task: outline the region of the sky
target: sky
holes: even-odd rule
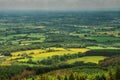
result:
[[[0,10],[67,10],[65,11],[70,10],[120,10],[120,0],[0,0]]]

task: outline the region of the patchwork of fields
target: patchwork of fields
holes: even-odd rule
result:
[[[69,55],[76,54],[80,53],[83,54],[88,51],[98,49],[104,50],[105,48],[105,50],[108,49],[114,49],[112,50],[117,49],[119,50],[119,48],[110,47],[102,48],[104,47],[91,46],[93,47],[81,48],[60,48],[52,47],[44,49],[27,50],[26,51],[12,52],[11,54],[13,55],[10,57],[6,57],[7,62],[10,64],[9,62],[14,61],[12,62],[26,63],[30,60],[33,60],[31,61],[36,63],[37,61],[41,61],[49,58],[53,56],[57,56],[55,55],[60,56]],[[97,63],[101,60],[103,60],[108,57],[105,56],[83,56],[83,57],[72,59],[72,58],[64,62],[68,64],[72,64],[76,62],[83,61],[85,63],[90,63],[88,62],[99,64]]]
[[[98,11],[88,12],[73,12],[53,12],[35,12],[33,11],[27,12],[26,11],[22,13],[12,12],[0,12],[0,80],[23,80],[26,78],[25,80],[33,80],[33,79],[37,80],[34,76],[35,75],[40,75],[38,80],[69,80],[110,80],[109,78],[105,79],[106,75],[106,74],[102,73],[105,72],[109,71],[109,65],[111,67],[110,68],[119,65],[120,57],[120,12],[114,11],[96,12]],[[69,74],[61,76],[57,75],[54,72],[54,77],[50,77],[46,74],[47,73],[51,71],[60,70],[59,74],[63,74],[61,69],[63,69],[68,70]],[[86,74],[85,75],[81,75],[82,69],[84,73],[90,73],[90,75]],[[91,73],[94,74],[98,74],[93,77],[92,78]],[[110,76],[115,74],[111,72]],[[76,73],[77,72],[79,73],[78,77]],[[87,76],[89,77],[86,79],[86,75]],[[63,70],[63,72],[68,72]],[[47,77],[48,77],[47,79],[43,79]],[[120,80],[120,79],[114,79],[116,80]],[[47,76],[44,76],[45,73]],[[72,79],[75,78],[76,76],[76,79]],[[99,71],[100,75],[98,73]],[[75,70],[75,75],[74,73]],[[100,79],[97,78],[102,78]]]
[[[85,48],[70,48],[66,49],[62,48],[54,48],[56,47],[51,48],[53,47],[45,49],[30,50],[25,51],[15,52],[12,53],[12,57],[8,58],[7,60],[15,59],[19,59],[17,61],[21,62],[25,62],[29,60],[29,56],[27,59],[27,55],[29,55],[33,61],[41,60],[55,55],[60,55],[58,56],[68,54],[74,54],[81,53],[81,54],[89,50]],[[25,59],[20,59],[23,58]]]

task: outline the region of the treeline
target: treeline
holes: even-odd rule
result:
[[[20,66],[16,65],[12,65],[10,66],[0,66],[0,80],[5,80],[10,79],[15,76],[19,75],[28,67],[26,66]]]
[[[30,67],[29,65],[18,65],[4,66],[0,66],[0,80],[18,80],[20,78],[30,77],[34,75],[37,75],[46,73],[51,71],[56,70],[62,69],[75,67],[78,66],[82,66],[83,65],[89,67],[96,67],[96,64],[90,63],[86,63],[86,64],[82,62],[76,62],[72,64],[61,64],[57,65],[45,66],[34,66]]]
[[[86,44],[83,43],[83,44],[72,43],[68,44],[56,42],[42,42],[44,43],[37,42],[39,43],[35,42],[37,43],[33,43],[29,45],[23,45],[25,46],[21,45],[18,46],[14,45],[4,45],[0,46],[0,54],[7,56],[10,56],[12,52],[21,51],[29,50],[38,49],[43,49],[51,47],[56,47],[69,48],[78,48],[82,47],[82,48],[86,46],[86,45],[90,46],[95,44],[90,43]]]
[[[85,56],[85,54],[83,53],[80,53],[76,54],[65,54],[62,56],[57,55],[50,57],[46,58],[48,59],[43,59],[42,61],[38,61],[39,64],[50,65],[54,65],[59,63],[62,62],[72,59],[73,59]]]
[[[72,42],[76,43],[77,42],[81,42],[81,39],[77,36],[71,36],[67,34],[69,33],[64,34],[66,33],[62,34],[64,33],[49,33],[47,34],[48,36],[46,38],[45,42],[64,42],[62,43],[67,42],[67,43],[70,42],[68,43]]]
[[[98,72],[97,74],[89,74],[77,72],[72,72],[65,74],[64,73],[60,74],[61,73],[57,74],[57,72],[55,75],[55,73],[51,75],[52,74],[47,73],[49,74],[44,74],[38,77],[37,78],[40,80],[120,80],[120,75],[119,77],[120,73],[120,67],[119,66],[115,66],[117,67],[114,67],[114,69],[109,69],[106,73],[102,73]],[[30,78],[26,78],[25,80],[29,79],[36,80],[36,78],[37,77],[32,77]]]
[[[12,52],[21,51],[29,50],[38,49],[43,49],[55,46],[57,46],[57,44],[45,43],[38,43],[40,44],[36,43],[35,44],[27,45],[22,46],[22,45],[19,46],[13,45],[14,46],[10,45],[0,46],[0,54],[7,56],[10,56]],[[58,44],[58,46],[59,46],[59,45]]]
[[[100,66],[104,66],[108,67],[109,66],[113,66],[117,64],[120,64],[120,55],[116,55],[118,56],[113,56],[100,61],[99,62],[98,66],[99,65]]]
[[[115,55],[120,55],[120,49],[95,49],[97,50],[92,50],[88,51],[85,53],[87,57],[88,56],[108,56],[109,57]]]
[[[68,60],[82,57],[87,56],[105,56],[109,57],[117,55],[120,55],[120,50],[118,49],[112,50],[114,49],[99,49],[97,50],[91,50],[84,53],[68,54],[65,54],[61,56],[57,55],[50,57],[47,58],[40,61],[38,60],[37,62],[33,62],[30,58],[28,61],[28,63],[30,63],[33,64],[31,63],[37,64],[50,65],[54,65],[59,63],[64,62]]]
[[[25,80],[29,79],[36,80],[36,76],[35,78],[36,75],[40,75],[39,78],[39,80],[88,80],[86,79],[91,80],[119,80],[120,78],[120,67],[118,66],[113,69],[108,70],[106,74],[105,72],[104,74],[100,72],[97,73],[99,74],[89,74],[78,72],[74,72],[74,71],[67,74],[58,75],[54,74],[56,75],[50,75],[46,73],[52,71],[56,70],[60,70],[60,68],[49,67],[37,66],[32,67],[20,65],[19,66],[17,65],[13,65],[11,66],[6,66],[6,67],[4,66],[0,67],[0,80],[20,80],[25,79]],[[86,66],[89,68],[90,70],[90,66]],[[62,66],[61,69],[64,69]],[[68,71],[69,73],[69,70]]]
[[[18,65],[4,66],[0,66],[0,80],[16,80],[21,79],[27,77],[32,77],[33,75],[37,75],[46,73],[52,71],[62,69],[71,68],[79,66],[86,66],[90,68],[91,67],[99,67],[96,64],[92,63],[86,63],[79,61],[75,62],[72,64],[68,64],[63,62],[68,60],[81,57],[86,56],[86,53],[79,53],[77,54],[68,54],[61,56],[53,56],[43,60],[42,61],[38,61],[37,64],[42,64],[46,65],[48,66],[36,66],[30,67],[29,65],[23,66],[25,65]],[[99,66],[104,66],[104,64],[108,64],[112,62],[109,62],[112,60],[113,63],[111,63],[115,66],[114,62],[115,60],[116,64],[119,64],[119,56],[115,57],[113,57],[109,59],[104,60],[99,62]],[[99,79],[90,79],[93,80],[116,80],[118,79],[113,79],[114,78],[115,78],[114,76],[116,76],[116,73],[120,74],[117,72],[115,73],[111,73],[116,71],[111,71],[113,72],[109,73],[109,75],[113,76],[112,78],[112,79],[108,79],[106,78],[111,78],[111,77],[106,77],[106,74],[105,76],[104,74],[104,79],[100,79],[103,78],[103,76],[102,75],[98,75],[95,77]],[[36,64],[36,63],[31,62],[33,61],[28,61],[28,63]],[[69,76],[70,78],[69,74],[68,77],[66,74],[67,78],[66,80],[69,80]],[[65,80],[62,78],[58,79],[61,80]],[[47,78],[43,79],[41,80],[47,80],[45,79]],[[73,77],[75,78],[77,79],[77,78],[78,77]],[[83,80],[87,80],[85,79],[87,78],[83,79]],[[110,66],[112,65],[107,65]],[[78,80],[80,80],[82,79],[79,79]],[[103,62],[105,63],[102,63]]]

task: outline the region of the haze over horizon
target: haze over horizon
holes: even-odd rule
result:
[[[53,10],[63,10],[67,11],[72,10],[120,10],[120,0],[0,0],[0,10],[50,10],[48,11]]]

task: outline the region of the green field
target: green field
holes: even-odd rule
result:
[[[79,61],[83,61],[85,63],[90,63],[88,62],[99,64],[97,63],[101,60],[103,60],[107,57],[101,56],[86,56],[84,57],[78,58],[69,60],[65,63],[67,63],[71,64],[78,61],[79,63]]]

